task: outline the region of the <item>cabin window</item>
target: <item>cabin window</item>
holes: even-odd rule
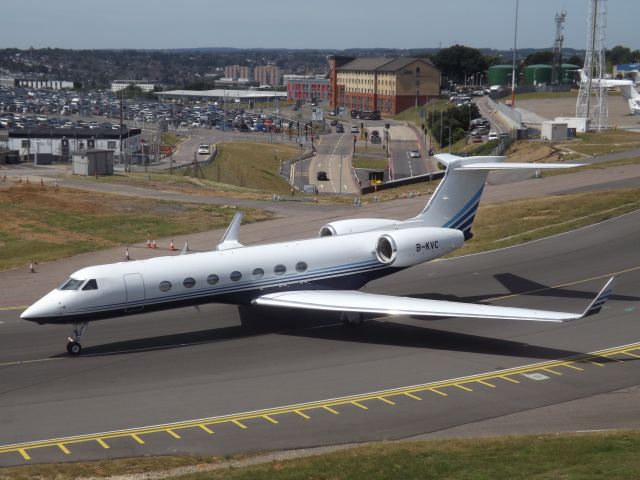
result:
[[[98,288],[97,282],[95,279],[91,279],[86,282],[82,289],[83,291],[90,290],[97,290]]]
[[[183,282],[183,286],[186,288],[192,288],[195,284],[196,282],[194,278],[188,277],[186,278],[185,278]]]
[[[301,261],[297,263],[295,267],[297,272],[301,273],[307,270],[308,267],[306,263],[302,261]]]
[[[274,273],[279,276],[284,274],[286,272],[286,268],[284,265],[280,264],[278,265],[276,265],[274,269]]]
[[[85,280],[81,280],[70,278],[68,281],[63,284],[60,288],[60,290],[76,290],[81,286],[84,281]]]
[[[169,291],[172,287],[172,284],[168,281],[162,281],[159,285],[159,287],[160,291],[165,292]]]
[[[218,275],[212,274],[208,276],[206,282],[210,285],[214,285],[218,283],[219,279]]]
[[[253,277],[256,279],[262,278],[264,275],[264,270],[260,268],[255,268],[253,271]]]
[[[230,279],[235,282],[240,280],[242,277],[242,276],[241,272],[237,271],[233,271],[230,275]]]

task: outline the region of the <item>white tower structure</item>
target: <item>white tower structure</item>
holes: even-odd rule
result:
[[[606,0],[590,0],[590,8],[587,49],[576,107],[576,116],[582,118],[589,118],[592,127],[598,130],[608,127],[608,114],[607,89],[604,82],[605,56],[606,10]]]

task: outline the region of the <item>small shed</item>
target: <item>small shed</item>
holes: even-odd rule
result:
[[[91,176],[98,175],[112,175],[114,172],[114,150],[89,149],[77,151],[72,153],[72,174],[77,175]]]
[[[568,124],[563,122],[547,121],[549,122],[543,122],[541,126],[541,138],[546,140],[555,141],[566,141],[568,137]]]

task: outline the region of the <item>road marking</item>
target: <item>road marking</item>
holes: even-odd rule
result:
[[[109,445],[100,438],[97,438],[96,440],[98,444],[104,448],[104,449],[108,449],[110,448]]]
[[[23,310],[25,310],[29,307],[27,306],[8,306],[6,307],[0,307],[0,311]]]
[[[278,424],[279,422],[272,418],[268,415],[263,415],[262,417],[270,422],[274,424]]]
[[[500,379],[515,383],[520,382],[508,377],[521,374],[524,378],[540,375],[545,376],[541,372],[551,369],[555,371],[563,367],[576,371],[584,370],[572,364],[577,362],[602,367],[606,366],[596,360],[615,355],[627,355],[632,351],[640,351],[640,342],[638,342],[562,359],[548,361],[450,379],[435,381],[427,383],[317,401],[206,418],[105,432],[12,444],[0,446],[0,454],[12,453],[20,455],[23,460],[30,460],[29,450],[54,447],[68,455],[69,445],[90,442],[96,442],[105,449],[110,447],[104,440],[119,438],[129,438],[142,445],[146,443],[140,436],[162,432],[168,433],[177,439],[181,437],[174,431],[192,428],[198,428],[207,433],[214,432],[204,425],[233,424],[243,429],[249,428],[241,422],[259,418],[274,420],[272,416],[295,413],[304,419],[312,418],[304,412],[311,410],[323,409],[336,415],[341,413],[334,408],[350,404],[367,408],[366,402],[376,400],[391,405],[396,405],[389,397],[404,396],[417,400],[422,400],[418,392],[430,392],[448,395],[441,390],[448,388],[469,389],[471,384],[477,383],[497,388],[487,380]],[[637,359],[640,355],[630,354]],[[549,377],[545,378],[558,378],[558,376]]]
[[[367,410],[369,408],[355,401],[354,401],[350,403],[362,409]]]
[[[453,385],[460,389],[471,392],[473,392],[473,390],[469,388],[459,384],[457,384]]]
[[[213,431],[206,426],[207,425],[200,424],[199,427],[204,431],[209,434],[214,434],[214,431]]]

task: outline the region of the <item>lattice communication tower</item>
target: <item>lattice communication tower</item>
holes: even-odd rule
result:
[[[563,10],[555,15],[556,33],[553,50],[552,67],[552,83],[557,84],[561,83],[562,67],[562,47],[564,38],[563,33],[567,12]]]
[[[607,9],[606,0],[590,0],[590,8],[587,49],[576,107],[576,116],[582,118],[589,118],[592,127],[600,131],[608,126],[608,114],[607,91],[603,81],[604,77],[605,61],[606,17]]]

